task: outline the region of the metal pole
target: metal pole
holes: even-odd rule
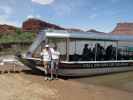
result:
[[[97,45],[96,43],[95,52],[95,62],[97,59]]]
[[[67,38],[66,41],[66,60],[69,61],[69,38]]]
[[[106,43],[107,42],[103,41],[104,43],[104,50],[106,46]]]
[[[75,48],[74,52],[76,55],[76,39],[75,42]]]
[[[116,60],[118,60],[118,40],[116,43]]]

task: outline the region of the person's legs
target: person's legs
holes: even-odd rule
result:
[[[48,63],[45,61],[43,61],[43,63],[45,71],[45,74],[46,76],[48,72],[47,71]]]
[[[50,70],[51,80],[55,77],[53,77],[54,65],[54,61],[51,61],[50,64]]]
[[[55,78],[58,79],[58,65],[59,61],[57,59],[55,62]]]
[[[57,74],[58,68],[58,61],[54,60],[56,61],[52,60],[54,61],[49,61],[47,64],[46,70],[48,75],[49,72],[50,74],[50,79],[49,77],[46,79],[51,80],[55,79],[54,78],[54,73],[56,76],[56,80],[58,77],[58,72]]]
[[[53,78],[52,74],[52,70],[51,65],[52,67],[52,62],[50,61],[48,61],[47,72],[47,74],[50,73],[50,77],[47,77],[48,80],[52,80]]]
[[[49,62],[45,61],[42,63],[44,64],[45,72],[45,80],[48,80],[48,75],[47,77],[48,73],[48,69],[47,71],[48,67],[48,63]]]

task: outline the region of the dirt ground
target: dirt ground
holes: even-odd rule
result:
[[[23,73],[13,73],[9,74],[1,74],[0,77],[0,100],[133,100],[133,94],[132,92],[122,91],[120,90],[107,87],[90,84],[83,84],[79,82],[76,82],[72,80],[60,80],[62,79],[51,81],[45,81],[43,76],[36,75]]]
[[[105,75],[95,76],[91,77],[81,78],[73,79],[74,81],[82,83],[88,85],[86,84],[91,84],[101,86],[111,87],[112,88],[121,90],[129,92],[132,92],[133,94],[133,71],[128,72],[116,73]]]

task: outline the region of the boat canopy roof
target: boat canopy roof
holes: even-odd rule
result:
[[[91,32],[76,32],[72,31],[58,30],[42,30],[45,32],[45,36],[47,37],[51,37],[52,39],[52,37],[59,38],[68,38],[72,39],[70,38],[77,39],[84,39],[95,40],[110,41],[129,41],[133,42],[133,36],[131,35],[117,35],[105,33],[101,33]]]

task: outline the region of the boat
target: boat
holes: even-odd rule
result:
[[[39,70],[43,71],[42,62],[40,55],[40,53],[45,44],[49,44],[52,47],[57,46],[58,51],[61,53],[60,58],[58,73],[58,75],[63,76],[70,76],[74,77],[83,76],[87,76],[104,74],[120,72],[131,71],[133,70],[133,51],[131,48],[133,48],[133,36],[123,35],[106,34],[101,34],[94,32],[78,32],[74,31],[58,30],[53,30],[49,29],[47,30],[42,30],[38,33],[36,38],[25,55],[17,54],[17,58],[23,63],[34,70]],[[85,44],[90,47],[86,47],[91,51],[85,58],[87,59],[82,59],[84,58],[83,51]],[[109,47],[111,48],[109,53]]]

